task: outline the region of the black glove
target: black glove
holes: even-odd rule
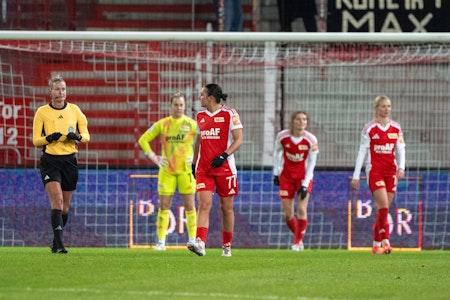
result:
[[[82,139],[81,135],[79,135],[73,132],[69,132],[67,135],[67,139],[70,140],[82,141],[80,140]]]
[[[279,186],[280,184],[279,180],[279,176],[273,176],[273,183],[275,186]]]
[[[192,169],[192,173],[195,179],[195,177],[196,165],[194,164],[191,165]]]
[[[300,195],[300,198],[301,200],[305,199],[306,195],[307,197],[307,187],[301,186],[297,193]]]
[[[225,152],[222,153],[222,154],[216,157],[212,160],[211,165],[213,168],[217,168],[221,166],[225,161],[229,155]]]
[[[55,132],[51,134],[47,136],[46,135],[46,140],[50,143],[54,141],[57,141],[62,135],[62,134],[58,132]]]

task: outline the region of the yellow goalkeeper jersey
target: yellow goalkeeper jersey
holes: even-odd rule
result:
[[[161,119],[152,125],[139,139],[139,144],[146,155],[152,151],[150,143],[155,137],[160,136],[162,148],[161,155],[165,157],[168,162],[168,166],[164,167],[168,173],[176,174],[188,171],[190,172],[193,155],[193,145],[197,130],[196,122],[191,118],[185,115],[180,118],[174,118],[171,116]]]
[[[76,153],[78,153],[77,142],[70,140],[66,137],[69,132],[78,132],[82,137],[81,142],[88,142],[90,139],[90,135],[87,128],[88,122],[86,117],[77,105],[66,102],[65,106],[61,109],[56,109],[48,104],[38,108],[35,114],[33,124],[33,144],[36,146],[44,146],[43,151],[48,154],[55,155],[66,155]],[[49,143],[46,139],[46,136],[55,132],[60,132],[62,135],[58,141]]]

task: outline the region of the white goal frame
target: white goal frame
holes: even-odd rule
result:
[[[98,40],[109,41],[207,41],[222,42],[226,41],[243,42],[264,42],[268,41],[277,42],[336,42],[349,43],[356,42],[408,43],[415,42],[422,43],[433,42],[450,43],[450,33],[313,33],[309,32],[301,33],[271,32],[242,32],[238,33],[232,32],[160,32],[108,31],[25,31],[12,30],[10,31],[0,31],[0,40],[75,40],[94,41]]]

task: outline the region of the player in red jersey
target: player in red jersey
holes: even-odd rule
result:
[[[285,221],[288,227],[294,234],[294,238],[292,250],[297,251],[304,251],[304,246],[302,240],[305,234],[308,222],[307,215],[307,207],[312,185],[313,174],[319,151],[317,138],[311,133],[306,130],[308,118],[306,112],[299,111],[292,114],[290,125],[290,129],[286,129],[279,132],[275,140],[274,155],[274,165],[273,169],[274,179],[274,184],[280,186],[279,195],[281,200]],[[294,199],[297,192],[297,217],[295,216],[294,205]]]
[[[197,185],[198,212],[197,216],[197,237],[195,242],[187,242],[188,249],[200,256],[206,255],[205,246],[209,225],[209,216],[213,199],[213,193],[215,188],[219,198],[222,215],[222,256],[231,256],[231,246],[234,229],[234,197],[238,195],[238,182],[234,154],[243,142],[242,127],[238,113],[234,109],[220,103],[221,101],[226,101],[228,95],[223,93],[219,85],[212,83],[203,86],[200,97],[201,107],[207,108],[197,114],[197,137],[194,149],[194,162],[196,162],[194,169]]]
[[[393,200],[397,186],[397,181],[404,178],[405,162],[405,145],[400,124],[390,119],[392,106],[391,101],[387,96],[379,96],[375,98],[374,108],[375,110],[375,119],[367,123],[362,130],[362,136],[353,176],[351,183],[351,188],[355,189],[359,189],[360,181],[360,174],[364,161],[366,161],[365,169],[367,177],[367,181],[377,207],[377,214],[373,232],[374,237],[373,244],[372,253],[377,254],[389,254],[392,250],[389,240],[389,227],[388,218],[389,208]]]

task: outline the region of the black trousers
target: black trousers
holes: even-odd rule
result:
[[[315,0],[277,0],[279,16],[280,31],[285,32],[292,32],[292,22],[298,18],[302,18],[303,20],[306,31],[311,32],[317,32],[317,25],[315,17],[317,14],[317,9],[316,5]]]

